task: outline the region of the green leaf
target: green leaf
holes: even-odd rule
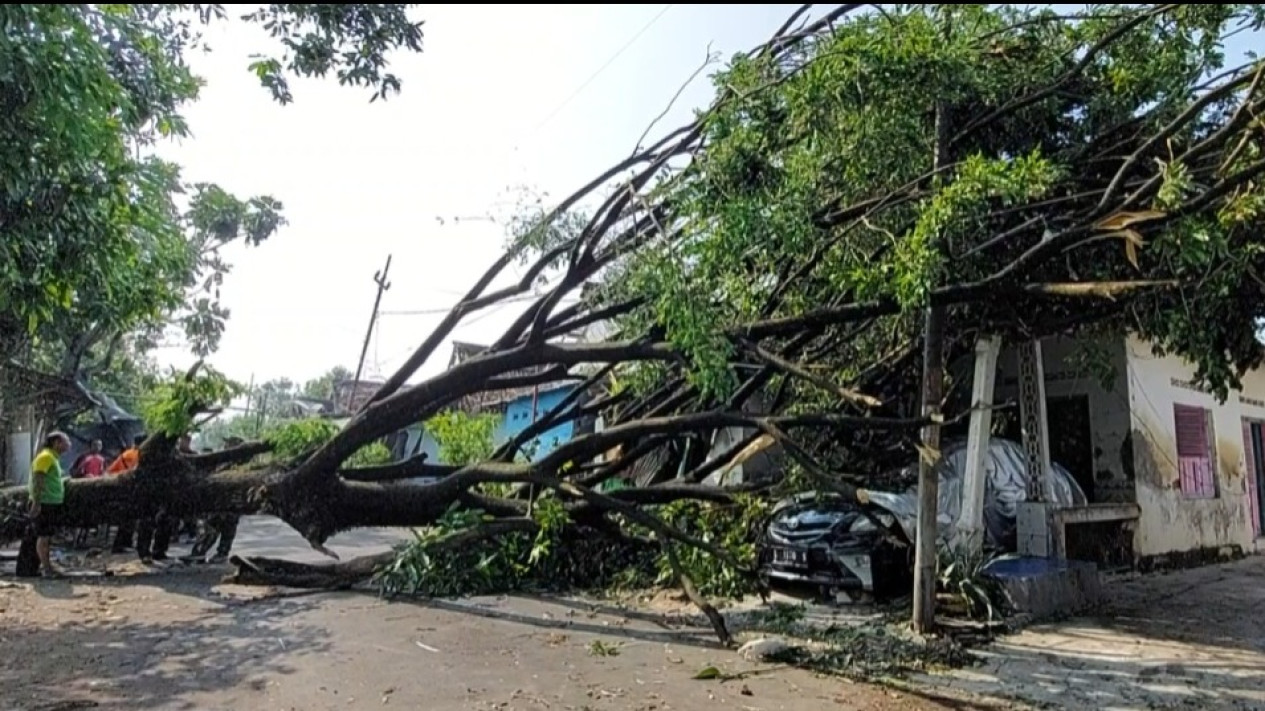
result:
[[[693,676],[692,678],[696,680],[711,680],[720,678],[722,676],[722,672],[715,666],[709,666],[702,669]]]

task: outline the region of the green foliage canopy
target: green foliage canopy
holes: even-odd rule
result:
[[[174,319],[182,326],[193,351],[202,356],[216,349],[228,312],[219,303],[219,287],[228,268],[219,254],[231,243],[259,244],[284,224],[279,200],[265,196],[241,200],[213,184],[184,184],[177,167],[154,156],[149,148],[158,140],[189,135],[180,109],[197,98],[201,82],[184,60],[188,51],[205,48],[197,31],[202,24],[229,19],[224,5],[143,4],[45,5],[17,4],[0,7],[0,173],[0,223],[5,231],[0,247],[0,356],[9,357],[35,339],[42,351],[64,355],[61,371],[76,372],[94,347],[100,357],[120,336],[140,329],[155,332]],[[421,51],[421,26],[406,16],[410,5],[325,5],[273,4],[239,16],[242,23],[261,26],[282,47],[279,55],[261,57],[251,66],[265,88],[282,104],[293,99],[285,75],[312,77],[334,73],[341,84],[370,88],[374,100],[400,90],[400,80],[386,70],[387,56],[397,49]]]
[[[1265,263],[1261,129],[1249,118],[1265,96],[1259,59],[1226,61],[1227,37],[1260,30],[1265,12],[1261,5],[1090,5],[1075,13],[1029,6],[899,5],[851,17],[801,43],[788,57],[740,56],[713,78],[722,97],[703,121],[701,146],[685,170],[662,179],[650,198],[665,207],[662,235],[620,260],[606,286],[609,297],[644,297],[649,305],[624,321],[631,331],[660,326],[694,361],[692,377],[704,392],[723,393],[733,387],[734,330],[751,321],[853,302],[896,304],[902,314],[917,313],[935,289],[1015,288],[1021,284],[1176,279],[1181,287],[1130,301],[1101,315],[1037,299],[987,299],[984,289],[953,312],[954,324],[1023,335],[1099,319],[1141,334],[1199,364],[1199,377],[1218,388],[1234,383],[1237,371],[1260,362],[1256,320],[1265,314],[1258,286]],[[919,320],[892,314],[828,352],[838,378],[850,381],[896,343],[913,341]],[[1056,238],[1061,249],[1030,255],[1042,241]],[[947,155],[944,169],[932,170],[939,149]]]

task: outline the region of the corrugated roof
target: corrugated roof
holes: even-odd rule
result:
[[[537,386],[530,386],[511,388],[474,393],[461,398],[456,405],[457,409],[473,414],[502,406],[509,402],[522,397],[531,397],[534,392],[538,393],[566,385],[569,382],[560,380],[543,383]],[[449,368],[455,366],[487,350],[487,346],[467,342],[453,341],[453,348]],[[508,372],[500,377],[523,377],[541,373],[549,369],[550,365],[539,365]]]

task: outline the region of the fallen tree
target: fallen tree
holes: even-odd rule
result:
[[[1222,392],[1262,356],[1255,335],[1262,294],[1265,67],[1258,59],[1223,67],[1223,38],[1261,25],[1259,6],[1091,6],[1076,15],[980,6],[927,6],[869,13],[845,4],[808,21],[811,5],[796,12],[769,42],[739,57],[716,78],[717,98],[697,119],[634,153],[519,230],[513,243],[346,427],[307,452],[252,465],[267,443],[187,458],[174,452],[174,437],[191,425],[196,412],[223,395],[195,372],[176,385],[168,422],[144,445],[138,470],[115,479],[71,483],[67,490],[67,524],[84,525],[128,518],[161,505],[180,517],[215,511],[274,514],[320,549],[337,532],[364,526],[430,526],[456,508],[483,513],[436,547],[543,529],[542,511],[560,512],[562,524],[661,548],[684,587],[726,638],[725,626],[679,565],[679,550],[699,550],[744,570],[731,551],[666,524],[654,508],[681,499],[728,500],[730,491],[701,483],[762,436],[782,447],[803,485],[852,493],[880,468],[915,453],[916,432],[930,421],[918,415],[919,311],[929,304],[946,310],[949,353],[964,351],[982,331],[1022,339],[1100,329],[1133,330],[1199,364],[1199,377]],[[365,469],[346,464],[363,446],[484,392],[569,378],[597,397],[555,408],[488,458],[446,466],[418,459]],[[435,377],[405,385],[466,317],[531,292],[543,278],[548,284],[493,345]],[[725,453],[660,462],[681,474],[668,484],[602,493],[597,486],[676,442],[731,426],[754,432]],[[264,560],[239,560],[238,580],[339,586],[369,574],[388,558],[313,566]],[[529,462],[518,452],[533,437],[581,413],[601,413],[607,425]],[[496,286],[511,263],[526,256],[532,264],[517,282]],[[24,507],[24,492],[6,489],[3,504],[15,514]],[[602,339],[564,339],[597,324],[612,335]],[[948,142],[950,161],[932,170],[934,147]],[[7,539],[21,535],[21,517],[13,516],[0,530]],[[437,476],[433,484],[400,483],[421,476]]]

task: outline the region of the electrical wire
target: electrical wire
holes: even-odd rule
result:
[[[674,6],[674,4],[666,4],[651,20],[644,25],[609,58],[573,92],[569,95],[552,111],[528,134],[527,139],[532,138],[602,74],[625,52],[630,48]]]

